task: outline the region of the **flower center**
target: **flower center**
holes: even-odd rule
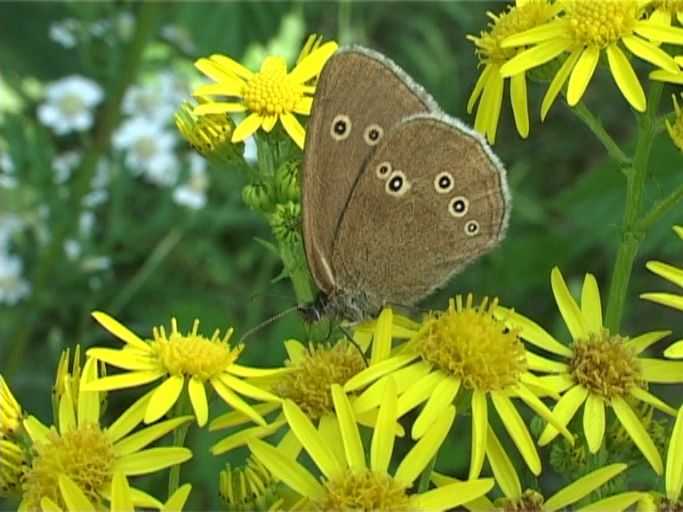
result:
[[[221,373],[235,361],[243,349],[242,344],[232,348],[228,342],[232,334],[232,329],[228,330],[223,338],[218,337],[220,331],[216,330],[210,339],[198,334],[199,321],[195,320],[192,331],[185,335],[178,331],[176,319],[172,319],[172,331],[168,337],[163,326],[153,329],[154,338],[153,345],[156,350],[162,367],[171,375],[194,376],[204,381],[208,381]]]
[[[508,37],[543,24],[549,20],[557,10],[545,0],[533,0],[517,6],[509,6],[507,11],[497,15],[487,13],[494,23],[489,23],[490,30],[486,32],[482,31],[479,38],[468,36],[470,40],[474,42],[477,48],[476,52],[483,62],[492,62],[501,64],[508,60],[518,52],[518,48],[501,48],[501,42]]]
[[[35,456],[31,468],[27,470],[22,484],[24,498],[28,510],[39,510],[41,497],[48,497],[65,509],[58,484],[58,475],[64,474],[70,477],[93,503],[99,502],[99,495],[111,481],[111,470],[115,457],[111,442],[97,424],[88,424],[70,430],[60,436],[55,432],[50,432],[45,440],[34,445]]]
[[[573,355],[569,361],[570,373],[576,381],[585,387],[591,392],[598,394],[608,400],[614,396],[624,397],[634,386],[643,387],[640,364],[635,351],[624,343],[624,339],[617,335],[612,336],[607,329],[603,329],[599,332],[590,333],[588,337],[577,340],[572,344]]]
[[[325,482],[325,495],[316,503],[318,510],[366,510],[390,511],[411,510],[410,499],[406,492],[407,486],[392,479],[389,475],[368,470],[357,472],[347,470],[343,475]]]
[[[535,491],[531,490],[526,490],[519,500],[515,501],[505,498],[501,499],[502,510],[506,512],[539,512],[543,511],[543,507],[544,499],[542,495]]]
[[[567,6],[566,18],[568,22],[571,35],[574,41],[585,46],[596,46],[603,49],[616,42],[625,36],[632,34],[634,26],[638,20],[639,10],[636,0],[575,0]]]
[[[262,66],[261,71],[248,80],[243,89],[243,96],[248,109],[252,112],[264,115],[280,114],[293,111],[299,100],[303,98],[303,88],[288,76],[286,62],[280,57],[267,57]]]
[[[304,360],[296,365],[295,370],[286,374],[275,387],[275,391],[279,396],[293,400],[310,418],[319,419],[324,413],[333,411],[333,403],[330,389],[332,384],[336,383],[342,385],[365,368],[365,364],[357,349],[344,340],[337,343],[333,346],[323,345],[317,347],[311,346]]]
[[[159,153],[158,147],[156,141],[151,137],[142,137],[136,141],[134,145],[134,151],[140,158],[144,159],[148,159],[152,158]]]
[[[59,108],[65,116],[70,117],[78,114],[85,109],[85,104],[83,100],[78,96],[73,94],[67,94],[61,98],[59,104]]]
[[[517,331],[506,328],[504,319],[496,319],[493,314],[498,304],[497,298],[488,305],[488,298],[484,298],[479,306],[472,306],[473,298],[471,293],[463,306],[462,296],[457,296],[455,301],[451,299],[448,311],[429,320],[422,329],[423,333],[418,339],[418,349],[425,360],[461,379],[466,388],[488,392],[502,389],[508,386],[517,384],[521,374],[527,370],[525,350],[517,335]]]

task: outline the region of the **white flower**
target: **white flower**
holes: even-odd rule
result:
[[[177,139],[174,132],[151,123],[143,118],[136,117],[128,120],[114,133],[113,142],[115,148],[126,151],[125,161],[127,166],[136,174],[143,174],[150,182],[163,186],[170,186],[176,183],[179,170],[176,156],[173,151]]]
[[[79,151],[68,151],[61,154],[53,160],[53,172],[54,170],[53,182],[58,185],[63,184],[70,178],[72,172],[80,162],[81,156]]]
[[[129,116],[142,117],[162,125],[169,124],[174,118],[174,114],[185,95],[184,92],[188,87],[177,74],[169,71],[164,71],[142,85],[133,85],[127,90],[123,100],[122,111]]]
[[[72,238],[64,240],[63,247],[67,259],[71,261],[75,261],[79,259],[81,255],[82,251],[82,246],[80,242]]]
[[[75,32],[79,25],[76,19],[68,18],[60,21],[51,23],[49,29],[49,38],[66,48],[71,48],[75,47],[77,42]]]
[[[15,168],[12,159],[8,153],[3,150],[0,150],[0,188],[15,188],[18,182],[15,173]]]
[[[0,303],[4,303],[12,306],[25,297],[30,293],[30,284],[21,275],[23,268],[23,264],[20,258],[8,254],[0,253]]]
[[[17,214],[11,213],[0,213],[0,253],[6,250],[9,241],[15,232],[19,231],[23,228],[25,223],[22,220]]]
[[[190,158],[190,175],[188,181],[176,188],[173,193],[173,200],[178,204],[196,210],[204,207],[207,201],[206,192],[209,182],[206,170],[206,162],[203,158],[196,154],[192,154]]]
[[[103,100],[103,90],[96,82],[81,76],[73,75],[49,84],[46,89],[46,101],[39,106],[37,112],[39,120],[45,125],[51,128],[55,134],[61,135],[76,131],[86,131],[93,125],[93,108]]]

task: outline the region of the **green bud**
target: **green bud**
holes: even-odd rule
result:
[[[289,202],[277,205],[271,219],[271,225],[275,238],[279,241],[285,243],[294,243],[301,240],[301,208],[299,203]]]
[[[275,188],[277,201],[283,203],[289,201],[300,201],[300,174],[301,160],[297,159],[285,163],[278,168],[275,173]]]
[[[235,512],[276,510],[281,508],[283,500],[279,495],[277,482],[267,469],[251,456],[244,467],[232,469],[228,463],[219,476],[219,493],[226,510]]]
[[[250,209],[265,213],[269,213],[273,211],[274,205],[272,198],[271,187],[264,182],[248,183],[242,190],[242,197],[244,202]]]

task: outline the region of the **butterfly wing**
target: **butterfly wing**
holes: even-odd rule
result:
[[[441,284],[466,263],[495,245],[504,235],[510,210],[505,171],[482,137],[458,121],[442,115],[416,115],[397,125],[377,147],[367,162],[353,190],[336,234],[332,251],[332,262],[339,290],[352,295],[362,293],[376,310],[385,303],[409,304],[426,295]]]
[[[390,60],[375,52],[359,47],[352,47],[339,51],[328,60],[320,76],[306,134],[302,176],[303,232],[306,254],[311,272],[320,289],[329,291],[336,286],[330,260],[332,244],[349,197],[366,160],[386,133],[399,121],[412,114],[436,110],[437,106],[429,95]]]

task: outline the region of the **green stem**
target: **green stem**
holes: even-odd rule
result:
[[[300,244],[295,245],[293,244],[281,243],[279,247],[282,261],[288,275],[291,280],[295,295],[298,304],[307,304],[311,302],[315,299],[315,292],[312,286],[308,269],[302,256],[302,252]]]
[[[12,343],[8,351],[3,370],[8,376],[16,370],[41,316],[46,303],[45,294],[55,273],[59,271],[64,241],[77,226],[79,208],[83,197],[87,193],[98,162],[101,156],[107,153],[112,133],[118,123],[123,97],[128,86],[135,78],[147,40],[151,34],[160,2],[141,2],[135,33],[128,48],[124,48],[126,57],[116,81],[112,85],[107,94],[108,99],[92,145],[88,150],[75,174],[76,180],[71,190],[69,202],[77,208],[75,215],[54,228],[50,243],[40,259],[32,279],[33,284],[32,299],[25,309],[26,313],[16,333],[11,337]]]
[[[418,486],[418,493],[426,492],[429,488],[433,471],[435,466],[436,459],[438,454],[438,451],[432,458],[425,468],[422,472],[419,479]]]
[[[647,214],[642,218],[638,224],[639,231],[645,232],[661,218],[666,214],[683,199],[683,185],[681,185],[668,196],[662,200],[656,202]]]
[[[656,128],[656,110],[659,103],[662,87],[660,83],[653,83],[648,100],[649,110],[637,116],[638,122],[637,141],[632,165],[625,169],[627,181],[626,202],[621,228],[621,234],[611,280],[606,312],[605,326],[613,333],[619,332],[623,315],[626,296],[634,262],[641,242],[645,233],[641,228],[640,221],[645,190],[645,182],[649,157]]]
[[[187,392],[187,385],[184,390],[174,408],[174,417],[178,418],[192,413]],[[185,441],[189,428],[192,423],[188,422],[181,425],[173,430],[173,447],[184,447]],[[170,496],[179,488],[180,474],[180,464],[172,465],[169,472],[168,495]]]
[[[605,147],[612,159],[616,161],[622,168],[631,164],[631,160],[623,151],[614,140],[606,131],[602,123],[586,106],[583,102],[579,102],[572,110],[589,128]]]

